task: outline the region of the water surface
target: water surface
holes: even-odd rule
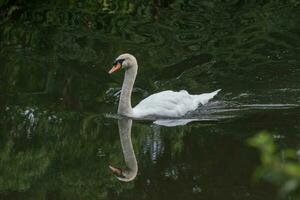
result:
[[[275,139],[278,148],[299,148],[300,118],[300,28],[299,3],[295,1],[280,2],[276,1],[205,1],[189,0],[128,2],[119,0],[114,3],[92,2],[19,2],[15,4],[11,2],[1,4],[0,61],[0,137],[0,199],[194,199],[240,199],[270,200],[279,199],[277,187],[267,181],[253,181],[253,173],[260,164],[258,152],[246,144],[247,139],[264,130],[269,131]],[[124,73],[109,76],[107,72],[115,58],[122,52],[130,52],[138,58],[139,72],[133,94],[133,105],[153,93],[167,89],[178,90],[186,89],[193,94],[208,92],[222,88],[222,92],[216,97],[209,107],[201,108],[187,118],[195,120],[185,125],[172,127],[161,126],[148,121],[133,121],[131,138],[138,166],[137,177],[129,183],[120,182],[109,169],[109,165],[125,168],[125,164],[119,136],[118,120],[115,116]]]

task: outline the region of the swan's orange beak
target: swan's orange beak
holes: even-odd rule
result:
[[[109,166],[109,167],[114,174],[120,176],[122,175],[122,170],[120,168],[112,167],[114,166]]]
[[[121,69],[121,64],[119,63],[117,63],[114,65],[113,66],[108,73],[111,74],[114,72],[119,71],[117,70]]]

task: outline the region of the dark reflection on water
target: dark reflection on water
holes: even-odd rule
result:
[[[252,182],[252,175],[259,162],[257,152],[245,144],[246,139],[263,130],[271,131],[279,147],[299,148],[300,59],[299,1],[223,1],[219,0],[205,1],[190,0],[136,1],[112,1],[83,2],[75,1],[64,2],[6,1],[0,2],[0,153],[0,199],[184,199],[278,199],[275,186],[262,182]],[[117,120],[111,116],[116,113],[123,73],[111,77],[107,73],[113,59],[122,52],[130,52],[138,58],[140,68],[133,94],[133,105],[150,94],[167,89],[180,90],[185,89],[194,94],[212,91],[219,88],[223,89],[214,101],[224,103],[214,107],[199,109],[189,117],[197,120],[183,126],[165,127],[142,121],[134,121],[131,135],[132,143],[140,169],[135,179],[128,183],[118,182],[107,166],[124,166]]]
[[[163,199],[166,195],[176,199],[180,199],[186,196],[190,198],[207,198],[218,199],[225,196],[234,199],[248,198],[252,197],[256,199],[275,199],[275,189],[265,183],[253,183],[251,177],[253,171],[258,164],[258,154],[245,144],[245,140],[258,131],[263,129],[276,132],[279,145],[297,147],[299,125],[299,109],[291,110],[271,110],[253,113],[226,122],[212,123],[192,123],[185,126],[166,128],[146,123],[134,122],[132,130],[132,144],[136,151],[139,172],[137,178],[129,184],[120,185],[108,169],[108,165],[124,166],[121,145],[119,139],[117,120],[108,119],[100,115],[81,115],[77,113],[65,112],[52,115],[37,110],[29,111],[12,111],[4,121],[8,128],[2,129],[1,162],[2,173],[1,179],[2,196],[13,199],[27,197],[37,198],[41,193],[54,199],[67,197],[82,198],[95,198],[95,196],[102,196],[113,199],[133,198],[137,200],[141,197]],[[13,116],[13,120],[8,118]]]

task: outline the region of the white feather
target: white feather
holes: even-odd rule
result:
[[[150,95],[150,96],[143,100],[137,105],[133,109],[133,117],[136,118],[159,117],[165,117],[176,118],[184,116],[187,112],[192,111],[197,109],[200,104],[204,105],[217,94],[221,90],[217,90],[211,93],[206,93],[198,95],[190,95],[187,91],[183,90],[178,92],[168,90]]]

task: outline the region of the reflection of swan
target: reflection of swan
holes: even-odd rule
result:
[[[132,110],[131,101],[131,95],[137,72],[138,67],[136,59],[133,55],[127,54],[121,54],[115,61],[112,68],[109,72],[110,74],[122,68],[126,70],[119,103],[118,112],[119,114],[134,118],[148,118],[171,117],[171,118],[178,117],[183,117],[187,112],[192,111],[198,108],[199,104],[205,104],[217,94],[221,90],[217,90],[211,93],[207,93],[198,95],[190,95],[187,91],[183,90],[178,92],[170,91],[170,90],[157,93],[151,95],[142,101],[136,106]]]
[[[123,118],[118,120],[119,133],[125,162],[126,164],[126,168],[124,169],[118,168],[111,166],[109,166],[110,168],[120,181],[124,181],[127,182],[131,181],[136,177],[138,169],[137,162],[132,144],[131,138],[131,134],[132,120],[130,119]]]

